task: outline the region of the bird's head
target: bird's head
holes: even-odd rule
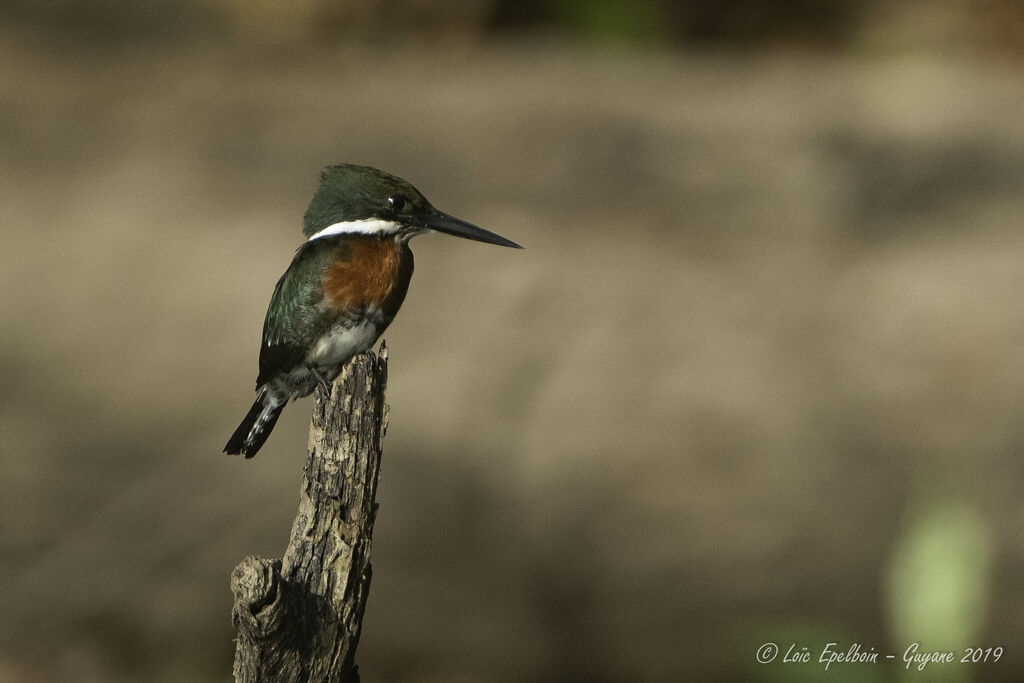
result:
[[[320,184],[304,216],[303,233],[311,240],[330,235],[344,234],[391,236],[402,243],[423,232],[437,231],[483,242],[518,248],[522,247],[512,241],[437,210],[415,187],[400,178],[371,167],[346,164],[328,166],[322,173]]]

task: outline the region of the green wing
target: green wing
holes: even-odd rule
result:
[[[265,318],[259,363],[259,374],[256,387],[262,386],[280,372],[287,372],[303,361],[310,346],[315,343],[321,332],[323,325],[318,324],[319,306],[323,298],[322,283],[323,275],[331,259],[332,246],[326,240],[314,240],[303,245],[298,249],[289,267],[277,283]]]

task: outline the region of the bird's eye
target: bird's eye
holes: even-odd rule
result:
[[[395,212],[401,212],[406,205],[407,200],[404,196],[400,195],[395,195],[388,198],[388,202],[391,209]]]

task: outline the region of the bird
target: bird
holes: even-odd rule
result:
[[[373,346],[395,317],[406,296],[414,266],[409,240],[416,235],[438,232],[487,243],[521,249],[520,244],[436,209],[410,182],[372,167],[348,164],[326,166],[302,221],[305,240],[297,249],[290,264],[276,284],[264,319],[255,402],[223,449],[225,453],[252,458],[265,443],[288,401],[309,395],[319,384],[330,395],[332,383],[348,360]]]

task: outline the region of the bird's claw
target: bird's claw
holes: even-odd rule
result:
[[[332,397],[332,385],[322,373],[314,366],[310,366],[310,370],[323,390],[327,398]]]

